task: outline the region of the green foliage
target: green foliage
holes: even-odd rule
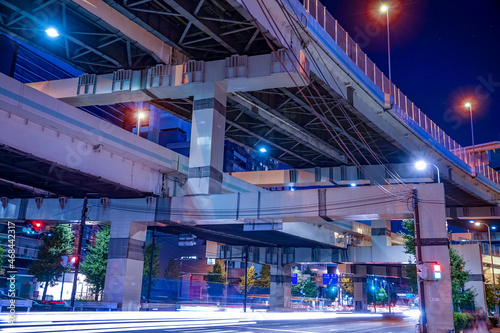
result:
[[[453,248],[449,248],[451,284],[452,288],[452,296],[454,309],[472,307],[474,303],[474,299],[476,295],[474,291],[470,288],[465,289],[465,283],[467,282],[470,272],[465,270],[464,271],[465,261]],[[405,253],[415,256],[415,245],[414,224],[414,220],[403,220],[403,227],[407,232],[406,234],[402,233],[405,241],[404,248],[405,246]]]
[[[388,298],[387,292],[384,288],[380,288],[375,290],[371,290],[371,287],[369,291],[367,294],[367,299],[368,303],[372,303],[376,302],[376,304],[384,304],[387,302]]]
[[[405,253],[412,255],[415,257],[416,256],[415,239],[415,233],[414,220],[402,220],[402,226],[405,231],[404,232],[400,232],[404,241],[404,245]]]
[[[180,278],[180,268],[178,262],[178,261],[173,258],[172,257],[169,261],[168,265],[164,272],[164,277],[168,279],[175,280],[179,280]]]
[[[48,285],[54,286],[56,281],[62,276],[64,272],[68,271],[68,268],[61,265],[61,256],[69,256],[72,254],[74,245],[74,236],[71,230],[71,226],[66,224],[59,224],[51,229],[51,236],[43,235],[43,243],[39,248],[37,260],[33,262],[29,269],[29,274],[33,275],[37,280],[37,281],[45,284],[42,300],[45,300]]]
[[[211,272],[208,272],[207,281],[209,282],[208,287],[208,292],[211,297],[216,297],[222,295],[227,284],[227,274],[225,269],[224,260],[217,260]]]
[[[259,277],[256,279],[255,284],[256,287],[265,288],[270,288],[270,283],[271,269],[270,265],[263,265],[260,272]]]
[[[150,267],[151,253],[152,247],[152,243],[151,241],[145,246],[144,260],[143,273],[143,277],[149,277]],[[160,246],[156,241],[153,257],[153,272],[152,276],[155,277],[160,277],[160,272],[159,253],[161,248],[161,244]]]
[[[494,326],[494,328],[497,327],[499,320],[499,318],[495,317],[490,317],[488,318],[493,328]]]
[[[164,276],[167,280],[166,283],[167,287],[166,288],[165,293],[167,297],[167,302],[176,302],[178,298],[179,293],[181,273],[180,272],[179,262],[173,258],[171,258],[164,272]]]
[[[292,270],[292,274],[297,274],[297,284],[292,286],[292,295],[295,296],[316,297],[318,293],[318,287],[314,281],[316,274],[312,272],[309,265],[303,273],[296,267]],[[310,274],[310,277],[306,279],[303,278],[303,274]]]
[[[0,269],[1,269],[4,263],[6,250],[4,250],[6,249],[0,246]]]
[[[450,260],[450,265],[451,281],[452,291],[453,305],[455,309],[461,308],[472,307],[474,304],[474,300],[476,293],[470,288],[465,289],[465,285],[471,272],[464,270],[465,263],[464,259],[460,256],[456,250],[450,248],[449,252]]]
[[[92,290],[95,294],[95,296],[97,301],[98,294],[102,293],[104,289],[105,278],[107,266],[108,252],[110,234],[110,230],[109,226],[104,226],[101,231],[98,232],[96,236],[95,245],[88,248],[88,253],[84,261],[80,266],[82,274],[86,275],[86,281],[92,285]]]
[[[493,286],[486,281],[485,285],[485,289],[487,306],[488,310],[492,311],[495,307],[494,293]]]
[[[471,328],[474,320],[474,316],[468,313],[462,313],[454,312],[453,316],[454,320],[454,323],[455,331]]]
[[[407,277],[408,277],[408,285],[411,290],[414,294],[418,294],[418,283],[416,265],[414,264],[410,264],[408,265],[404,265],[405,272]]]
[[[347,276],[343,275],[341,277],[341,284],[342,290],[344,295],[348,295],[351,297],[355,296],[354,295],[354,284],[351,276]]]
[[[253,265],[247,269],[247,293],[250,293],[256,282],[256,278],[257,274],[255,272],[255,268]],[[238,287],[238,289],[240,293],[244,293],[245,285],[245,276],[241,276],[243,277],[240,277],[240,281]]]

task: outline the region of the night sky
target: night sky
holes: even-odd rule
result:
[[[469,113],[463,106],[465,98],[470,95],[475,102],[473,108],[475,144],[493,141],[500,141],[500,1],[496,0],[467,1],[463,0],[450,1],[442,0],[389,0],[392,11],[390,15],[392,78],[397,87],[441,128],[462,146],[471,145],[471,134]],[[379,0],[322,0],[329,11],[359,44],[383,72],[388,73],[387,52],[386,18],[378,13]]]

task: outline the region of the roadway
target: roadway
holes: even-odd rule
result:
[[[260,312],[244,314],[240,312],[222,311],[216,313],[142,312],[129,313],[131,319],[126,319],[125,313],[97,313],[93,312],[81,313],[68,313],[34,314],[19,317],[17,322],[13,325],[0,324],[3,333],[19,333],[23,332],[40,333],[76,332],[95,333],[118,332],[153,332],[186,333],[256,333],[291,332],[295,333],[358,332],[389,333],[393,332],[404,333],[414,332],[417,319],[413,316],[397,315],[389,317],[380,315],[365,314],[361,315],[312,312],[290,313],[270,313]]]

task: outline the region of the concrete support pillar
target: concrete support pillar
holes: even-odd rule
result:
[[[376,220],[371,222],[372,246],[374,250],[382,249],[386,247],[391,246],[391,220]]]
[[[289,264],[285,265],[282,264],[282,249],[278,247],[277,252],[277,264],[272,264],[271,267],[270,299],[269,303],[271,311],[275,311],[281,308],[291,308],[291,269],[292,265]]]
[[[420,223],[420,229],[422,252],[422,261],[431,263],[436,262],[440,264],[442,268],[442,278],[438,281],[424,281],[425,291],[423,294],[419,283],[419,294],[425,298],[425,310],[427,321],[428,333],[436,333],[447,332],[454,328],[449,257],[449,247],[448,235],[446,225],[446,219],[444,199],[444,189],[443,184],[433,184],[432,186],[422,185],[418,186],[418,212]],[[418,248],[417,251],[417,260],[419,260],[418,255]]]
[[[462,244],[458,245],[452,245],[452,248],[458,252],[464,259],[465,263],[464,269],[471,272],[464,288],[470,288],[476,292],[475,303],[476,309],[483,308],[483,311],[487,309],[485,289],[484,280],[485,282],[485,276],[483,270],[483,261],[480,244]],[[486,283],[492,284],[491,273],[490,276]]]
[[[153,142],[155,143],[159,143],[160,123],[161,110],[155,107],[156,106],[149,105],[150,112],[149,113],[148,139],[148,140]]]
[[[139,311],[141,295],[142,278],[144,259],[144,244],[146,239],[147,225],[143,222],[117,221],[113,221],[111,225],[107,269],[104,291],[104,302],[118,302],[118,307],[125,311]]]
[[[227,92],[227,85],[221,82],[217,82],[211,86],[205,85],[197,91],[193,101],[192,125],[189,162],[188,186],[188,194],[202,194],[221,193],[222,189],[225,124]]]
[[[354,289],[353,302],[355,312],[363,312],[367,311],[367,277],[366,266],[357,265],[353,267],[356,271],[353,271],[353,284]]]

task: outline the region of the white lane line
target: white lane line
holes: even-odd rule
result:
[[[53,333],[58,332],[66,332],[70,331],[74,332],[91,333],[105,332],[128,331],[151,329],[155,329],[194,328],[198,327],[203,328],[207,327],[222,326],[241,325],[256,324],[256,322],[246,321],[242,322],[233,320],[221,320],[215,321],[201,321],[191,324],[180,325],[177,323],[166,323],[162,325],[148,326],[144,325],[144,323],[129,324],[123,325],[112,324],[94,325],[87,325],[84,327],[78,327],[78,325],[73,325],[61,326],[54,329],[54,327],[37,327],[37,333],[49,332]],[[2,330],[2,332],[9,333],[33,332],[33,327],[20,327],[18,328],[6,328]],[[25,330],[29,328],[29,332]]]
[[[287,332],[304,333],[316,333],[318,332],[313,332],[300,330],[300,331],[293,330],[279,329],[266,328],[258,327],[260,333],[260,330],[279,331],[277,332]]]

